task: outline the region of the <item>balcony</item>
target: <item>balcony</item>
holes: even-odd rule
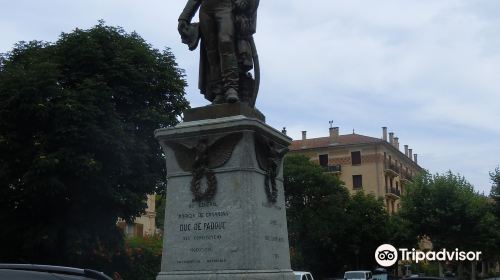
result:
[[[409,173],[403,172],[400,176],[401,181],[405,183],[408,183],[413,181],[413,175],[412,177]]]
[[[333,165],[323,166],[323,167],[325,171],[325,172],[336,173],[341,173],[341,165],[339,164],[335,165]]]
[[[386,186],[386,195],[394,198],[399,198],[401,196],[401,192],[400,189],[397,189],[393,187]]]
[[[392,163],[387,164],[386,162],[385,167],[385,172],[388,174],[393,176],[394,177],[398,176],[400,172],[400,168],[396,165]]]

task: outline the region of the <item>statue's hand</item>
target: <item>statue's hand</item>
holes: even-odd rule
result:
[[[187,21],[183,20],[179,20],[178,23],[178,30],[179,34],[183,35],[185,32],[185,31],[189,24]]]
[[[234,0],[233,2],[235,7],[238,11],[242,11],[245,10],[245,9],[247,5],[247,1],[243,0]]]

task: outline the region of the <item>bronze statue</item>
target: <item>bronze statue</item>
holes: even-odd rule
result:
[[[253,35],[256,31],[256,22],[259,0],[189,0],[179,18],[178,30],[184,43],[188,45],[190,50],[196,49],[201,38],[200,51],[200,62],[199,89],[206,99],[214,104],[225,103],[245,102],[254,107],[259,85],[260,73],[257,53],[253,39]],[[191,23],[191,20],[199,9],[199,23]],[[255,79],[251,76],[250,70],[254,69]]]

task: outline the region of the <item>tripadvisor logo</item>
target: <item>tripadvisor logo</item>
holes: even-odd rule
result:
[[[445,249],[438,251],[429,251],[425,252],[414,249],[399,248],[399,251],[393,246],[389,244],[384,244],[379,246],[375,252],[375,258],[378,264],[383,267],[388,267],[394,265],[398,260],[398,255],[402,261],[413,261],[417,263],[424,260],[429,261],[478,261],[480,260],[481,251],[459,251],[458,247],[455,250],[449,251]]]
[[[380,266],[387,267],[394,265],[397,262],[398,258],[398,253],[395,247],[389,244],[384,244],[379,246],[375,252],[375,258],[377,262]]]

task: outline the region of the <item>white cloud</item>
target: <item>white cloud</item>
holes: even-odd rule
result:
[[[287,126],[291,136],[299,139],[301,130],[308,130],[311,137],[327,135],[328,120],[334,120],[343,132],[350,133],[354,127],[358,132],[378,137],[380,126],[392,127],[422,154],[422,163],[432,171],[451,168],[459,171],[479,186],[489,185],[488,177],[482,176],[499,164],[500,152],[492,139],[500,137],[500,115],[497,104],[500,104],[500,36],[500,2],[485,0],[382,0],[378,1],[344,0],[274,0],[261,2],[256,40],[262,67],[261,91],[257,105],[266,116],[269,123],[278,127]],[[197,52],[190,52],[181,43],[176,30],[177,18],[186,1],[79,0],[15,1],[0,0],[3,12],[0,22],[0,53],[9,50],[16,41],[35,39],[54,41],[61,31],[69,32],[76,27],[88,28],[103,18],[109,25],[121,25],[128,31],[135,30],[157,48],[171,47],[180,66],[185,68],[189,84],[188,97],[194,107],[208,104],[197,91],[198,59]],[[471,141],[467,131],[475,131],[475,141]],[[459,159],[461,154],[467,157],[467,164]]]

